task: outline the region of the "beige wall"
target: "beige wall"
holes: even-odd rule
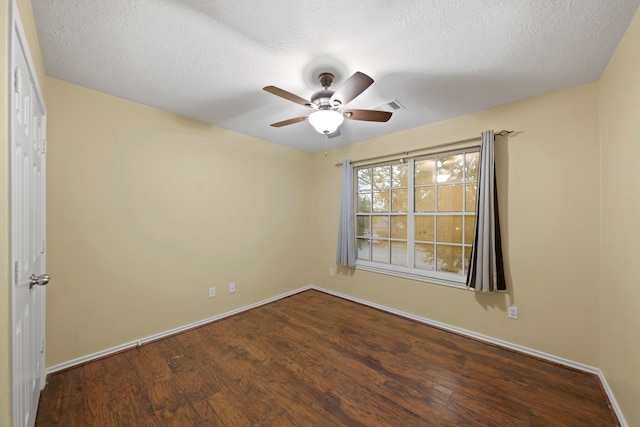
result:
[[[311,158],[309,154],[193,121],[47,77],[49,99],[48,156],[48,260],[52,281],[48,288],[47,315],[48,341],[47,366],[53,365],[218,314],[287,292],[309,283],[310,171]],[[238,292],[229,296],[226,285],[235,280]],[[216,286],[217,297],[208,299],[208,287]]]
[[[598,366],[598,307],[599,185],[597,83],[585,85],[330,151],[327,159],[321,153],[314,157],[314,222],[313,283],[360,298],[589,365]],[[357,270],[328,277],[328,269],[335,266],[335,254],[341,171],[333,165],[345,158],[354,160],[464,139],[478,135],[487,128],[523,131],[519,135],[497,142],[496,149],[500,207],[509,291],[505,294],[483,294]],[[519,320],[509,320],[505,310],[512,304],[519,307]]]
[[[601,183],[601,213],[600,340],[600,367],[612,389],[630,425],[640,425],[640,342],[638,330],[640,307],[640,286],[634,270],[638,262],[638,243],[640,239],[640,199],[639,195],[640,178],[640,58],[638,51],[640,44],[640,12],[638,12],[607,68],[600,82]]]
[[[7,106],[8,102],[8,80],[9,40],[8,36],[10,29],[9,21],[10,17],[9,9],[13,1],[2,1],[0,8],[0,56],[1,60],[0,69],[0,81],[5,82],[0,88],[0,127],[2,135],[2,145],[0,149],[0,313],[0,426],[11,425],[11,393],[9,381],[11,358],[11,325],[10,310],[11,304],[9,258],[9,148],[7,143],[9,139],[8,116]],[[42,59],[36,33],[30,0],[17,0],[16,2],[32,57],[40,87],[44,91],[43,81],[44,71]]]

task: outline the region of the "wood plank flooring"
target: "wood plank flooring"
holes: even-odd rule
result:
[[[576,371],[444,331],[316,291],[301,293],[205,326],[52,375],[41,397],[36,426],[160,426],[444,426],[455,425],[502,426],[618,426],[596,376]]]

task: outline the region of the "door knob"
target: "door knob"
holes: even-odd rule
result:
[[[48,284],[50,280],[50,276],[48,274],[44,274],[37,276],[33,273],[30,277],[29,285],[30,289],[37,285],[40,286],[44,286]]]

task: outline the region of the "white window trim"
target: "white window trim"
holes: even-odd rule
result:
[[[424,270],[414,267],[409,267],[366,260],[356,259],[356,269],[424,282],[467,290],[467,275],[459,275],[451,273],[432,270]],[[431,153],[427,152],[411,157],[413,159],[423,158],[428,156],[445,154],[452,155],[479,147],[477,143],[466,146],[458,147],[451,150],[438,150]],[[394,163],[393,159],[382,162],[376,162],[368,164],[363,164],[353,165],[354,175],[354,188],[353,193],[355,199],[357,196],[357,178],[355,171],[359,168],[381,164],[385,164]],[[357,231],[357,224],[355,224],[357,217],[357,212],[353,213],[354,227]],[[411,200],[413,197],[413,190],[409,192]],[[354,206],[357,206],[357,198],[354,202]],[[412,202],[409,206],[413,206]]]
[[[356,262],[356,269],[395,276],[419,281],[465,289],[467,289],[466,282],[467,276],[457,275],[450,273],[446,273],[429,270],[421,270],[417,268],[413,268],[358,259]]]

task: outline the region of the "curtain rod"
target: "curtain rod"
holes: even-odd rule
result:
[[[406,151],[394,153],[352,161],[352,164],[357,163],[399,156],[407,156],[412,153],[444,147],[478,140],[482,140],[480,136],[478,137],[471,138],[450,142],[444,143],[428,147]],[[497,136],[509,136],[519,132],[507,130],[502,130],[494,133],[494,139],[496,135]],[[337,167],[343,165],[343,162],[340,162],[333,165]]]

